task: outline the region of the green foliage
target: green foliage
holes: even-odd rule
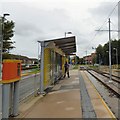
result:
[[[89,68],[96,70],[100,69],[99,68],[99,66],[89,66]]]
[[[109,52],[108,54],[109,48],[109,43],[108,41],[105,45],[104,43],[104,46],[100,45],[96,48],[96,52],[97,58],[96,57],[97,60],[98,65],[99,63],[105,65],[109,65]],[[116,64],[116,51],[113,49],[116,48],[118,52],[118,61],[120,65],[120,60],[119,62],[120,58],[120,46],[119,48],[120,44],[120,40],[112,40],[111,43],[111,57],[112,61],[111,59],[112,64]]]
[[[8,20],[4,22],[3,36],[3,53],[9,53],[9,49],[10,50],[16,47],[13,46],[14,42],[11,41],[11,39],[14,35],[14,30],[13,32],[14,26],[15,23],[12,21],[8,21]]]
[[[3,59],[21,59],[22,60],[23,59],[25,60],[30,59],[28,57],[24,56],[11,54],[7,53],[3,53]]]
[[[92,59],[93,66],[96,62],[97,58],[95,55]]]
[[[96,48],[96,52],[97,58],[96,57],[97,63],[102,63],[103,51],[103,47],[104,46],[100,45]]]
[[[80,58],[77,56],[76,57],[76,64],[80,64],[79,63]]]
[[[4,53],[3,55],[3,59],[11,59],[11,55],[7,53]]]
[[[79,61],[80,64],[84,64],[85,62],[83,58],[80,58]]]
[[[74,65],[73,68],[74,69],[78,69],[78,65]]]

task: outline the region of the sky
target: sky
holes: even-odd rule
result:
[[[8,13],[11,15],[6,17],[9,20],[13,20],[15,23],[14,33],[14,37],[11,40],[16,42],[14,45],[16,48],[9,52],[19,55],[24,55],[33,58],[38,58],[38,45],[37,41],[49,40],[52,39],[61,38],[65,37],[65,32],[72,32],[72,34],[67,34],[67,37],[72,36],[76,36],[76,44],[77,50],[76,54],[80,57],[82,57],[86,55],[86,51],[87,51],[87,55],[90,54],[95,51],[92,47],[96,48],[99,44],[104,45],[109,40],[108,37],[108,32],[99,32],[95,30],[98,30],[101,26],[101,30],[108,30],[108,16],[115,7],[115,9],[113,12],[110,17],[111,19],[111,29],[117,30],[117,22],[118,17],[117,8],[117,2],[120,0],[64,0],[1,0],[0,3],[0,15],[1,17],[4,13]],[[117,39],[117,33],[113,32],[115,33],[112,33],[112,39]]]

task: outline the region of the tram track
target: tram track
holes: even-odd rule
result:
[[[92,69],[89,70],[92,70],[108,78],[110,78],[109,73],[96,70]],[[111,76],[113,81],[115,81],[119,83],[120,83],[120,77],[112,74],[112,76]]]
[[[113,78],[112,76],[112,82],[109,82],[109,76],[110,75],[106,76],[104,74],[97,72],[93,70],[88,70],[86,71],[90,74],[100,82],[106,87],[113,92],[114,92],[114,94],[118,96],[120,99],[120,91],[119,93],[120,89],[119,87],[120,85],[120,81],[117,77],[118,80],[114,79]]]

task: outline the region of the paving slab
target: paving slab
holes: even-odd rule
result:
[[[43,97],[40,99],[35,103],[33,105],[26,113],[27,114],[24,114],[23,118],[82,118],[82,114],[80,102],[80,91],[78,75],[78,70],[71,70],[70,73],[70,78],[67,78],[67,77],[63,80],[62,80],[54,87],[52,92],[48,93],[45,97]]]
[[[21,114],[16,118],[77,118],[85,118],[84,114],[85,115],[89,116],[91,118],[113,118],[112,113],[110,113],[110,111],[107,107],[95,88],[94,87],[84,72],[82,70],[81,72],[77,70],[70,70],[70,78],[67,78],[67,76],[64,80],[60,80],[46,96],[39,96],[29,102],[29,101],[20,106],[20,112]],[[91,111],[92,114],[87,115],[88,111],[88,108],[90,112]],[[82,94],[81,92],[81,87],[84,92]],[[80,74],[81,74],[81,78],[80,78]],[[83,109],[83,105],[84,103],[84,107]],[[79,80],[82,79],[82,83],[81,80]],[[85,99],[88,98],[87,100]],[[83,84],[84,82],[84,86]]]

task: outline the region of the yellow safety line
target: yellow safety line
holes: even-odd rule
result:
[[[20,76],[24,77],[22,76],[27,76],[32,74],[36,74],[40,72],[39,71],[37,72],[31,72],[25,73]]]
[[[4,84],[5,83],[9,83],[18,81],[22,78],[20,76],[19,78],[8,80],[3,80],[0,82]]]
[[[2,61],[4,62],[2,63],[8,63],[11,62],[9,63],[14,62],[17,63],[15,62],[19,63],[23,61],[21,60],[15,60],[7,59]]]
[[[85,72],[84,72],[86,76],[89,80],[91,84],[95,90],[100,99],[105,107],[112,117],[113,119],[114,117],[114,120],[116,119],[117,120],[115,116],[109,108],[101,96],[98,92],[96,88],[93,83],[92,83],[88,77]]]

